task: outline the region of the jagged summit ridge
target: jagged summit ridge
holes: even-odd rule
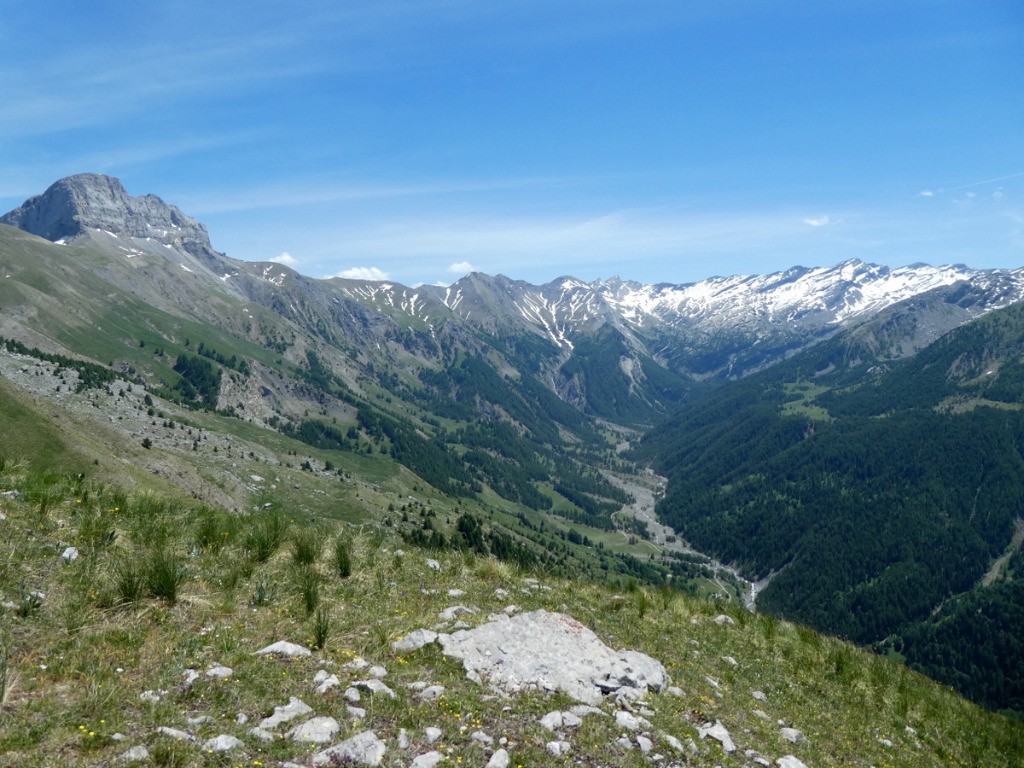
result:
[[[962,265],[935,266],[920,264],[894,268],[852,260],[830,267],[797,267],[765,275],[737,275],[711,278],[687,284],[646,284],[614,278],[589,283],[570,277],[561,277],[541,286],[478,275],[468,277],[443,290],[441,297],[448,308],[467,319],[479,318],[485,310],[500,305],[563,348],[572,349],[574,335],[609,321],[625,334],[657,332],[710,334],[739,331],[756,337],[783,329],[813,335],[833,331],[871,316],[905,299],[962,283],[1002,285],[992,307],[982,300],[974,308],[974,315],[1024,298],[1024,270],[975,270]]]
[[[912,298],[920,309],[930,305],[929,320],[891,348],[894,354],[923,347],[955,325],[1024,298],[1024,270],[975,270],[963,265],[890,267],[851,260],[829,267],[798,266],[765,275],[716,276],[690,283],[641,283],[616,277],[588,282],[565,274],[541,286],[510,277],[472,272],[448,287],[425,285],[410,287],[391,281],[313,279],[276,264],[235,261],[211,249],[206,227],[154,195],[130,196],[119,180],[99,174],[80,174],[62,179],[0,220],[55,242],[88,239],[134,268],[117,272],[119,285],[171,308],[186,303],[181,279],[189,280],[188,303],[208,307],[203,290],[256,302],[301,323],[312,322],[301,310],[313,296],[326,327],[341,324],[354,339],[376,327],[369,344],[378,344],[383,322],[424,330],[429,334],[453,334],[462,340],[480,332],[492,338],[539,337],[547,340],[556,369],[594,342],[622,344],[619,366],[635,384],[638,370],[651,363],[694,380],[743,376]],[[562,383],[560,393],[571,400],[577,385]]]
[[[154,240],[163,244],[176,245],[194,254],[212,250],[205,226],[155,195],[131,196],[118,179],[101,174],[83,173],[60,179],[41,194],[30,198],[17,208],[0,217],[0,223],[8,224],[55,242],[80,236],[88,230],[97,230],[119,235]]]

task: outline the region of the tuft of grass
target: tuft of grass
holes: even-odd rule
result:
[[[659,586],[659,595],[662,611],[669,611],[675,601],[676,593],[668,583],[664,583]]]
[[[296,569],[296,583],[301,603],[307,616],[313,614],[320,602],[320,575],[313,567],[303,566]]]
[[[331,633],[332,623],[329,611],[324,606],[320,606],[316,610],[313,617],[312,626],[313,639],[312,641],[314,649],[322,650],[326,645]]]
[[[233,542],[237,534],[236,518],[225,512],[211,508],[204,508],[198,513],[195,525],[195,543],[202,552],[218,555],[224,547]]]
[[[643,588],[638,588],[635,593],[635,603],[638,617],[641,621],[645,617],[650,607],[651,600],[647,590]]]
[[[322,532],[314,526],[303,526],[295,529],[292,535],[292,555],[295,565],[312,565],[318,560],[322,549]]]
[[[256,562],[261,563],[267,562],[279,548],[283,542],[287,532],[288,522],[284,515],[276,511],[269,511],[256,516],[249,521],[243,541],[243,548]]]
[[[475,570],[475,576],[488,585],[502,583],[514,577],[512,566],[494,557],[487,557],[479,560]]]
[[[152,555],[145,574],[145,582],[147,593],[152,597],[164,600],[172,606],[177,602],[179,590],[187,577],[187,571],[181,560],[165,549],[161,548],[155,551]]]
[[[352,574],[352,565],[351,544],[348,537],[340,536],[334,540],[332,562],[335,571],[341,579],[348,579]]]
[[[95,505],[89,504],[79,505],[80,512],[76,517],[80,540],[90,551],[94,552],[110,546],[114,543],[117,537],[117,532],[109,520],[110,516]]]
[[[134,561],[124,558],[114,564],[112,570],[112,579],[113,599],[116,605],[132,605],[142,599],[146,591],[146,575],[143,571]]]

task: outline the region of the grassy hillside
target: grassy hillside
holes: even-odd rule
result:
[[[903,666],[789,623],[663,590],[633,586],[618,590],[522,569],[467,550],[437,553],[440,571],[427,566],[425,552],[405,546],[383,526],[357,526],[323,520],[300,526],[273,508],[234,516],[211,507],[176,504],[154,493],[132,494],[76,476],[40,475],[23,464],[5,460],[0,468],[0,490],[19,492],[0,497],[5,545],[0,562],[0,766],[94,765],[113,760],[132,746],[146,746],[150,765],[267,765],[284,759],[304,763],[311,748],[280,737],[267,743],[247,733],[254,723],[296,695],[322,716],[344,713],[344,685],[366,673],[344,666],[358,656],[385,667],[395,700],[363,693],[364,720],[343,720],[338,739],[370,728],[389,745],[385,765],[408,765],[417,754],[439,747],[448,764],[484,764],[492,750],[470,737],[477,730],[502,738],[515,765],[553,764],[544,747],[553,736],[536,722],[545,713],[571,704],[562,696],[528,693],[510,699],[494,698],[434,649],[396,655],[389,643],[415,629],[437,625],[439,611],[460,602],[481,612],[461,617],[474,626],[514,602],[522,611],[541,607],[571,614],[613,646],[645,651],[664,663],[682,694],[651,694],[645,707],[655,748],[679,765],[744,765],[751,749],[770,760],[793,753],[808,765],[1014,765],[1024,750],[1024,726],[989,714]],[[615,745],[621,731],[610,717],[591,716],[573,737],[570,764],[640,766],[650,763],[640,750]],[[243,746],[224,754],[156,732],[160,726],[180,729],[203,740],[222,733],[237,736]],[[255,650],[282,638],[314,648],[312,659],[278,662],[254,655]],[[730,731],[739,751],[726,755],[717,742],[698,738],[697,726],[718,720]],[[423,703],[407,685],[419,681],[446,686],[442,699]],[[343,685],[325,694],[314,693],[313,677],[320,668],[338,675]],[[807,739],[793,744],[781,737],[779,723],[799,729]],[[430,748],[422,740],[427,725],[441,728],[442,739]],[[204,674],[217,664],[233,670],[223,679]],[[78,548],[78,558],[68,563],[61,556],[68,544]],[[675,753],[665,733],[683,741],[684,753]],[[413,738],[408,748],[398,746],[403,727]],[[190,668],[200,676],[189,684],[184,675]]]

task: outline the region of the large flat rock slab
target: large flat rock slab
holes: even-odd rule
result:
[[[585,704],[598,704],[607,693],[640,697],[647,692],[663,690],[669,683],[668,673],[660,662],[645,654],[627,650],[613,650],[602,642],[594,632],[568,615],[540,610],[513,616],[497,615],[490,621],[473,629],[437,636],[445,654],[462,660],[469,678],[508,693],[535,688],[550,691],[560,691]]]

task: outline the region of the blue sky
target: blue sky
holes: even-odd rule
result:
[[[308,276],[374,276],[406,283],[449,283],[471,269],[542,283],[567,273],[586,280],[614,275],[646,282],[688,282],[719,274],[762,273],[799,265],[830,265],[852,257],[889,265],[962,262],[977,267],[1024,267],[1024,6],[1017,0],[814,0],[671,0],[412,0],[83,2],[9,0],[0,33],[0,209],[9,210],[62,176],[89,171],[119,176],[132,194],[155,193],[207,224],[214,247],[238,259],[283,261]]]

